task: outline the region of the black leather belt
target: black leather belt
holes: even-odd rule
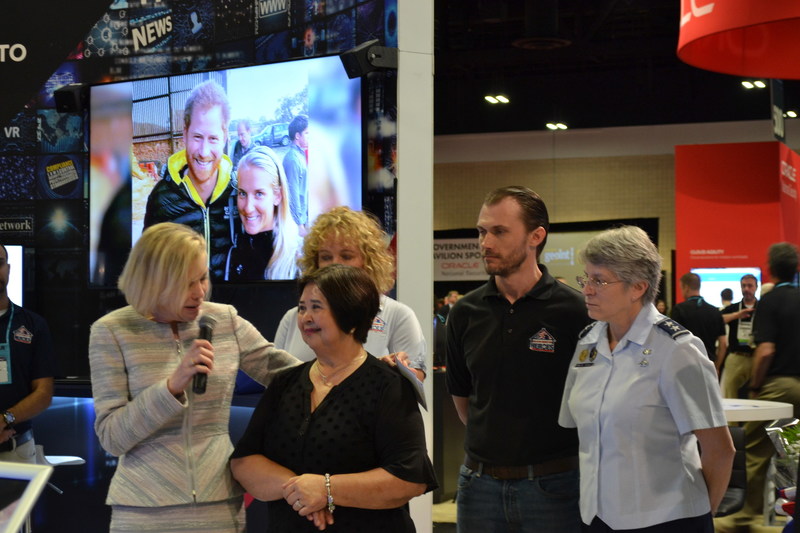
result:
[[[550,475],[577,469],[579,465],[577,456],[573,456],[555,459],[531,465],[507,466],[501,466],[477,461],[466,455],[464,462],[465,466],[471,470],[503,480],[522,479],[533,477]]]
[[[8,440],[0,444],[0,452],[6,452],[14,450],[17,447],[29,441],[33,438],[33,434],[31,428],[21,434],[15,435]]]

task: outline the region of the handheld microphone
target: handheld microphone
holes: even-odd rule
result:
[[[203,315],[200,320],[199,324],[200,330],[199,339],[203,339],[212,342],[213,331],[216,321],[212,316],[207,315]],[[193,376],[193,384],[192,389],[195,394],[203,394],[206,392],[207,380],[207,375],[203,373],[198,373]]]

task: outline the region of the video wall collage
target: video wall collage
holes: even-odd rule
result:
[[[397,0],[109,0],[110,6],[98,21],[86,20],[87,33],[24,108],[9,123],[0,125],[0,242],[23,245],[25,269],[12,270],[10,275],[24,278],[25,304],[47,318],[57,342],[62,376],[88,376],[86,357],[89,325],[102,314],[124,304],[110,276],[105,283],[92,282],[95,266],[89,250],[100,235],[92,205],[121,184],[110,182],[98,186],[98,176],[146,176],[150,183],[159,179],[168,153],[181,147],[180,121],[168,114],[161,159],[153,157],[145,148],[158,144],[158,137],[130,139],[141,150],[93,150],[92,123],[90,104],[75,112],[57,112],[54,91],[75,82],[87,87],[129,87],[133,83],[157,84],[157,80],[223,79],[233,107],[226,154],[231,154],[237,138],[237,121],[245,118],[255,125],[254,136],[287,123],[290,117],[278,109],[293,97],[294,111],[308,113],[312,132],[319,131],[316,155],[312,145],[307,152],[309,171],[322,160],[318,155],[323,148],[335,154],[336,164],[318,170],[339,187],[336,198],[317,199],[317,214],[330,202],[364,208],[381,217],[389,234],[394,230],[396,137],[396,71],[373,72],[359,80],[347,80],[337,55],[373,38],[390,47],[397,47]],[[268,281],[257,288],[215,287],[215,299],[247,309],[258,295],[291,301],[293,284],[279,287]],[[269,336],[272,311],[251,320]],[[133,243],[141,229],[135,218],[129,235]],[[318,67],[302,67],[305,58],[319,58]],[[287,148],[278,140],[270,146],[280,155]],[[331,118],[334,110],[347,110],[343,119]],[[303,83],[287,83],[296,74]]]

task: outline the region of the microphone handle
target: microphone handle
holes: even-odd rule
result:
[[[206,392],[207,382],[207,375],[203,373],[198,373],[193,376],[192,391],[196,394],[203,394]],[[204,324],[200,329],[200,333],[199,338],[210,341],[212,340],[212,329]]]
[[[207,380],[207,375],[203,373],[198,373],[194,375],[192,389],[195,394],[203,394],[206,392]]]

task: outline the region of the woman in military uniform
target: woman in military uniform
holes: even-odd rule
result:
[[[654,303],[661,275],[660,254],[642,229],[628,226],[605,231],[590,239],[582,253],[586,275],[578,277],[590,317],[596,320],[581,333],[566,382],[559,421],[563,427],[577,427],[580,441],[580,506],[582,519],[590,532],[625,530],[650,531],[713,532],[712,517],[727,488],[734,451],[723,410],[714,364],[704,354],[702,342],[683,327],[657,312]]]

